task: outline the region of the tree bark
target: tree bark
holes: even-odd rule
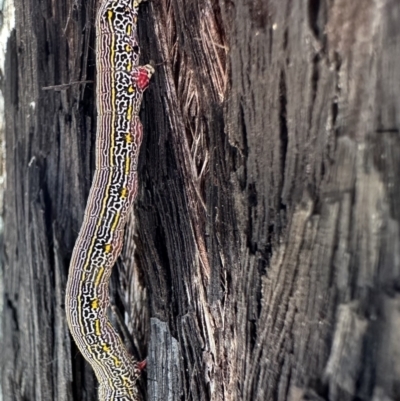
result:
[[[111,279],[113,302],[131,330],[135,356],[148,359],[148,369],[141,382],[147,400],[274,400],[278,401],[323,400],[400,401],[400,135],[400,4],[394,0],[236,0],[154,0],[141,4],[139,23],[142,64],[153,59],[157,71],[145,95],[141,115],[145,131],[139,166],[139,195],[125,234],[125,248]],[[82,220],[94,165],[95,111],[94,19],[99,2],[16,0],[16,28],[9,40],[3,91],[6,104],[6,151],[7,186],[5,211],[1,381],[3,400],[95,400],[97,382],[68,335],[64,307],[65,286],[70,256]]]

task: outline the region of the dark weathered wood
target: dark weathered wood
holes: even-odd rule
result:
[[[147,383],[149,400],[353,400],[394,401],[400,399],[400,208],[400,4],[394,0],[311,0],[307,1],[271,0],[205,1],[155,0],[142,4],[139,24],[143,61],[153,60],[158,67],[143,104],[144,139],[140,159],[140,191],[126,237],[127,244],[112,282],[113,300],[126,317],[138,356],[148,355]],[[91,370],[84,362],[69,337],[64,319],[64,291],[69,259],[82,218],[91,179],[95,128],[94,85],[89,83],[43,92],[42,87],[95,79],[93,44],[96,1],[43,3],[17,0],[17,29],[9,42],[4,91],[7,108],[7,175],[3,327],[1,372],[3,400],[95,400],[96,383]]]
[[[44,87],[94,78],[94,57],[93,53],[94,33],[93,20],[95,3],[91,0],[84,3],[23,1],[16,1],[16,29],[8,45],[4,90],[6,110],[7,185],[5,219],[5,246],[6,264],[4,269],[5,307],[3,321],[1,371],[3,400],[72,400],[96,400],[92,370],[83,362],[69,336],[66,326],[64,307],[65,285],[69,258],[81,222],[90,183],[92,152],[94,135],[93,84],[74,85],[63,91],[41,90]]]
[[[148,369],[152,374],[148,376],[148,381],[149,399],[156,401],[167,400],[176,400],[181,398],[183,391],[180,380],[181,368],[181,357],[179,343],[171,334],[166,323],[152,317],[151,322],[151,340],[149,344],[148,355],[149,364]]]

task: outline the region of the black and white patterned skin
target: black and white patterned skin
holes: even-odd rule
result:
[[[136,383],[143,365],[133,359],[107,317],[107,309],[109,305],[109,280],[112,268],[122,248],[124,227],[128,213],[136,196],[138,183],[137,170],[138,156],[142,139],[142,126],[138,116],[143,94],[154,71],[150,65],[138,66],[139,58],[139,48],[137,36],[137,15],[140,1],[126,0],[106,0],[101,3],[97,16],[96,23],[97,111],[96,168],[85,212],[84,221],[78,236],[72,255],[66,291],[66,310],[68,324],[72,335],[80,351],[93,368],[99,381],[99,401],[135,401],[139,399]]]

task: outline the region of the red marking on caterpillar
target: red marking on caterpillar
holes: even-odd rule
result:
[[[146,359],[141,362],[138,362],[137,365],[138,369],[141,371],[145,369],[147,365],[147,361]]]
[[[134,78],[137,84],[138,88],[142,90],[143,92],[149,85],[150,79],[152,74],[154,73],[154,69],[150,68],[152,67],[148,65],[147,66],[139,67],[135,78]]]

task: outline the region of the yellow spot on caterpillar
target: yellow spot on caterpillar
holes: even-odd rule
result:
[[[106,254],[111,253],[112,249],[112,245],[110,244],[105,244],[104,247],[104,251]]]
[[[139,1],[138,0],[134,0],[133,7],[139,7]]]
[[[132,106],[129,106],[127,110],[127,120],[131,120],[132,114]]]
[[[133,141],[133,136],[129,133],[128,132],[125,136],[125,139],[127,143],[132,143]]]
[[[121,360],[115,356],[111,356],[114,361],[114,362],[117,368],[118,367],[121,365]]]
[[[121,189],[121,191],[120,195],[122,199],[125,199],[127,197],[128,191],[126,187],[125,187]]]
[[[135,90],[133,86],[131,84],[128,89],[128,93],[134,93]]]
[[[130,168],[130,161],[131,161],[129,157],[126,157],[125,173],[127,175],[129,174]]]
[[[113,16],[113,14],[114,14],[112,10],[108,10],[107,15],[108,18],[111,23]]]
[[[107,353],[110,351],[110,347],[108,345],[105,344],[102,346],[102,350]]]
[[[130,387],[130,383],[128,378],[126,376],[122,376],[123,388],[127,390],[128,390],[129,394],[132,395],[133,395],[129,388]]]
[[[104,267],[100,267],[97,275],[95,281],[95,286],[97,287],[99,284],[101,280],[104,273]]]
[[[125,51],[129,53],[132,51],[132,47],[131,46],[127,44],[125,47]]]
[[[127,32],[126,30],[127,35],[131,35],[132,30],[132,26],[129,24],[127,26]]]
[[[114,101],[116,93],[115,88],[116,87],[112,87],[111,94],[112,94],[112,98]],[[114,50],[112,50],[112,60],[114,60],[114,54]],[[115,106],[113,103],[112,108],[113,106],[113,110],[115,110]],[[112,63],[113,67],[114,65],[114,61]]]
[[[127,68],[126,68],[129,73],[132,69],[132,63],[129,61],[127,65]]]
[[[97,309],[99,306],[99,302],[97,298],[96,298],[92,300],[91,304],[91,308],[93,309]]]
[[[98,337],[99,336],[101,335],[100,326],[100,321],[101,320],[97,319],[95,321],[95,333]]]
[[[111,227],[111,231],[115,231],[116,228],[120,219],[120,213],[117,213],[115,216],[115,218],[113,223]]]

